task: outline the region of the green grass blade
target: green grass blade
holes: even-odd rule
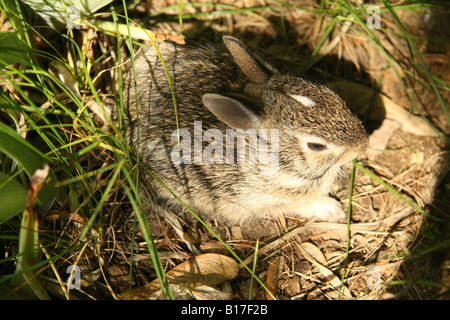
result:
[[[11,218],[24,210],[27,197],[27,191],[25,187],[20,183],[12,177],[4,173],[0,172],[0,204],[1,202],[0,211],[0,225]]]
[[[0,50],[1,54],[0,67],[4,67],[12,64],[19,63],[28,63],[27,55],[27,51],[22,42],[18,38],[16,33],[12,32],[0,32]]]
[[[259,238],[258,238],[255,245],[254,258],[252,270],[253,273],[255,273],[256,269],[257,262],[258,258],[259,242]],[[253,287],[254,277],[252,277],[250,282],[249,297],[249,298],[247,299],[252,300]]]
[[[0,152],[4,153],[9,157],[18,162],[21,167],[25,170],[29,177],[37,170],[43,168],[45,164],[44,157],[39,151],[22,138],[15,132],[4,124],[0,122]],[[37,200],[40,205],[46,205],[53,202],[57,194],[58,189],[50,185],[56,183],[56,178],[53,172],[49,171],[49,178],[43,186],[41,191],[38,196]]]
[[[83,230],[79,236],[79,241],[84,241],[84,239],[88,232],[92,227],[97,220],[96,219],[99,214],[100,213],[104,203],[106,202],[111,194],[110,192],[114,185],[116,181],[121,170],[121,168],[124,164],[124,161],[119,161],[121,162],[115,163],[116,167],[110,180],[108,184],[103,192],[99,202],[96,207],[94,211],[91,215],[86,225]]]
[[[146,241],[147,245],[150,255],[160,286],[164,298],[168,297],[173,300],[174,298],[169,285],[168,280],[165,274],[164,267],[161,262],[158,252],[154,243],[151,231],[147,221],[142,214],[143,210],[141,210],[142,206],[139,199],[137,187],[135,183],[133,183],[132,179],[129,173],[123,168],[124,174],[127,178],[129,185],[133,188],[133,193],[127,185],[122,186],[125,192],[132,205],[141,229],[143,236]],[[133,194],[137,196],[135,198]]]
[[[179,18],[179,22],[181,33],[184,33],[184,29],[182,13],[183,7],[183,0],[179,0],[179,14],[178,12]]]
[[[351,235],[350,230],[351,219],[352,207],[352,201],[354,184],[355,178],[356,166],[356,162],[357,161],[353,160],[353,164],[352,169],[350,181],[349,192],[349,202],[347,214],[347,229],[346,250],[345,257],[344,268],[341,280],[341,285],[339,288],[337,299],[338,300],[340,299],[341,295],[342,288],[344,287],[344,282],[347,271],[348,262],[350,246],[350,239]]]
[[[354,164],[357,168],[365,173],[373,179],[379,183],[390,192],[417,211],[423,214],[427,217],[439,222],[445,222],[445,220],[436,217],[431,215],[404,197],[402,195],[392,188],[385,182],[380,178],[375,175],[361,165],[355,162],[354,163]]]
[[[39,245],[38,222],[36,209],[34,205],[36,197],[42,188],[49,171],[49,167],[46,165],[44,169],[37,170],[32,176],[25,208],[22,219],[19,240],[19,252],[17,257],[16,272],[18,275],[11,280],[12,284],[20,287],[25,285],[26,290],[32,293],[38,298],[42,300],[49,300],[50,298],[33,271],[28,269],[33,267],[37,261],[37,254],[39,250]]]
[[[411,56],[411,60],[413,67],[414,65],[412,50],[418,58],[421,64],[422,70],[425,74],[429,80],[429,82],[434,91],[437,98],[442,107],[448,123],[450,123],[450,116],[446,107],[446,105],[440,93],[433,76],[431,74],[423,58],[418,49],[412,40],[411,37],[401,22],[393,7],[389,1],[382,0],[383,5],[386,7],[400,28],[407,43]],[[415,102],[412,100],[413,104]]]

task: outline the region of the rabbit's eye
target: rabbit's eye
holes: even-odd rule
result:
[[[309,149],[311,149],[313,151],[322,151],[326,149],[327,149],[326,145],[321,144],[317,143],[308,143],[307,145]]]

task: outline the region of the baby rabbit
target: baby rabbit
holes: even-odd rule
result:
[[[223,36],[223,44],[196,47],[165,42],[157,44],[171,80],[178,111],[179,131],[177,128],[173,97],[163,65],[154,47],[149,47],[137,56],[134,67],[126,75],[124,86],[125,127],[128,140],[142,163],[191,209],[202,217],[212,218],[229,225],[241,224],[252,219],[272,218],[280,215],[310,217],[325,221],[335,221],[345,217],[342,207],[329,193],[338,175],[340,167],[364,152],[368,142],[368,137],[362,124],[337,95],[328,88],[291,75],[283,75],[251,52],[242,42],[232,36]],[[141,170],[142,183],[155,205],[180,213],[184,207],[161,184],[145,171]],[[270,156],[263,157],[270,151]]]

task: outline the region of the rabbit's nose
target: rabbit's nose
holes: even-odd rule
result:
[[[351,161],[357,157],[360,153],[361,152],[353,151],[346,151],[341,157],[338,162],[339,165],[341,165]]]

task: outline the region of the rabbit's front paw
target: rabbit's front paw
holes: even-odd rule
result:
[[[315,215],[318,221],[341,222],[345,222],[347,218],[347,214],[345,213],[341,204],[336,200],[330,197],[324,197],[318,201],[313,204],[313,210],[315,211]]]

